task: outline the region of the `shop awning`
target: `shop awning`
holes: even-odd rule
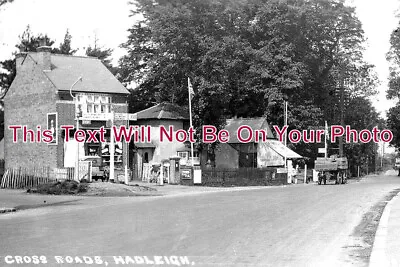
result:
[[[284,144],[283,144],[277,140],[273,140],[269,139],[270,140],[266,140],[266,144],[276,152],[283,157],[285,157],[289,159],[303,158],[303,157],[292,150],[284,146]]]

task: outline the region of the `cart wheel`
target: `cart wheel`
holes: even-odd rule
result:
[[[347,177],[345,173],[343,175],[342,184],[346,184],[347,182]]]

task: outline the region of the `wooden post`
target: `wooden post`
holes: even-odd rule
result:
[[[305,163],[304,169],[305,173],[304,174],[304,185],[306,183],[307,177],[307,166]]]
[[[125,164],[125,174],[124,172],[125,178],[125,184],[127,185],[129,183],[128,172],[127,164]]]
[[[161,160],[160,170],[159,181],[159,185],[163,185],[164,176],[163,173],[163,163]]]

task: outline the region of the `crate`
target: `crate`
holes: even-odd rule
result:
[[[315,170],[320,171],[334,171],[338,169],[338,165],[336,161],[334,161],[330,158],[317,158],[317,160],[315,162]]]
[[[348,161],[346,157],[341,157],[343,158],[317,158],[317,160],[315,162],[315,170],[320,171],[330,171],[343,170],[348,169]]]

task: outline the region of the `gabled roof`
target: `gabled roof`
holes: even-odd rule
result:
[[[179,106],[175,104],[169,103],[164,102],[151,107],[141,111],[137,112],[137,120],[142,120],[155,119],[162,120],[160,119],[173,120],[189,120],[189,112],[187,108]]]
[[[228,143],[241,143],[239,140],[237,136],[237,132],[240,126],[242,126],[246,125],[250,127],[254,130],[258,130],[262,129],[266,130],[267,134],[267,139],[275,139],[275,138],[266,120],[266,118],[260,117],[258,118],[247,118],[229,119],[228,118],[227,123],[224,129],[228,131],[229,133],[230,138]],[[242,135],[243,139],[248,137],[247,133],[248,131],[247,130],[243,130]],[[255,140],[255,136],[253,136],[252,142],[256,141]]]
[[[51,71],[44,72],[59,91],[69,91],[72,84],[80,77],[82,77],[82,82],[76,83],[72,90],[74,91],[92,93],[102,93],[125,94],[129,94],[129,92],[116,78],[103,64],[99,59],[91,57],[68,56],[68,55],[51,54]],[[28,55],[32,57],[38,63],[38,53],[29,53]]]

